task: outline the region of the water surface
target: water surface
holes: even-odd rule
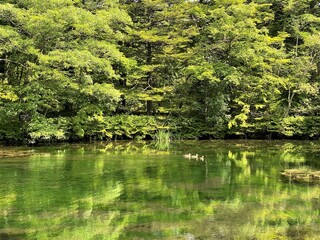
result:
[[[280,172],[285,169],[294,168],[320,169],[320,142],[278,141],[190,141],[174,143],[169,151],[158,151],[152,144],[124,142],[65,145],[27,149],[2,148],[2,150],[16,152],[27,150],[28,154],[0,157],[0,239],[189,239],[320,239],[319,219],[320,201],[320,187],[315,184],[299,184],[287,181],[281,177]],[[183,158],[186,153],[205,155],[205,161]]]

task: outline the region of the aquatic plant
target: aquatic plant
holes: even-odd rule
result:
[[[155,146],[160,150],[169,150],[171,142],[171,135],[169,131],[164,129],[160,129],[156,132],[155,137]]]

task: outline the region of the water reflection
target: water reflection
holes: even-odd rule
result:
[[[212,141],[208,142],[179,142],[168,151],[158,151],[150,145],[143,143],[118,143],[46,147],[35,149],[35,155],[6,158],[0,159],[0,238],[45,239],[274,239],[295,239],[315,238],[320,235],[318,227],[320,206],[320,190],[318,185],[295,184],[282,181],[279,172],[286,168],[297,168],[301,167],[316,168],[319,145],[313,142]],[[183,158],[186,151],[206,156],[203,160]]]

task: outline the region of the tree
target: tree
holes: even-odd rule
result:
[[[193,108],[205,123],[204,129],[215,129],[225,134],[227,133],[226,125],[230,127],[229,134],[245,134],[249,131],[257,131],[261,128],[265,132],[271,117],[275,114],[275,110],[279,97],[282,78],[277,73],[277,67],[287,61],[283,48],[283,44],[286,34],[280,32],[277,36],[271,37],[266,26],[273,16],[268,4],[247,3],[246,1],[238,1],[228,2],[221,1],[217,2],[201,2],[193,15],[197,20],[197,28],[201,30],[199,37],[195,41],[194,53],[196,53],[188,68],[188,76],[194,82],[190,90],[195,89],[196,85],[199,89],[195,95],[195,103],[204,103]]]
[[[124,39],[125,31],[125,26],[130,23],[130,18],[118,5],[116,1],[101,1],[97,2],[87,1],[80,2],[53,0],[43,2],[38,0],[28,1],[19,0],[6,4],[0,4],[1,23],[0,28],[0,40],[5,43],[0,48],[2,76],[1,74],[2,85],[7,84],[11,87],[4,87],[10,92],[3,94],[3,98],[7,100],[2,104],[6,109],[14,108],[15,113],[12,117],[18,121],[19,128],[27,132],[29,136],[46,137],[69,137],[62,134],[55,136],[54,131],[59,129],[63,132],[71,131],[83,137],[82,124],[89,115],[108,115],[115,111],[121,94],[114,86],[121,77],[122,72],[128,71],[134,63],[125,57],[118,47],[116,43]],[[45,132],[49,125],[56,125],[52,132]],[[21,115],[27,115],[28,122],[17,118]],[[2,136],[6,138],[7,133],[3,132]],[[10,116],[2,116],[4,120]],[[68,125],[72,121],[72,126]],[[21,135],[20,131],[17,137]]]
[[[126,1],[128,12],[132,18],[134,24],[130,34],[131,38],[124,49],[127,55],[137,61],[138,67],[135,74],[127,79],[127,86],[134,90],[126,97],[130,100],[135,99],[147,103],[135,109],[138,111],[145,111],[147,115],[155,114],[160,112],[165,113],[169,113],[172,106],[168,105],[167,103],[172,95],[175,84],[180,80],[183,70],[186,66],[186,59],[190,58],[190,54],[188,51],[191,40],[194,36],[198,35],[197,29],[191,24],[189,10],[193,7],[193,3],[180,0],[171,1],[163,0],[149,1],[151,0],[143,0],[139,1]]]

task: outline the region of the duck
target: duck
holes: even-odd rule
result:
[[[204,156],[200,156],[199,159],[199,160],[204,161]]]
[[[199,155],[197,154],[193,155],[191,155],[191,158],[194,159],[198,159]]]
[[[189,154],[184,154],[183,157],[186,158],[190,159],[192,155],[190,154],[192,153],[187,153]]]

